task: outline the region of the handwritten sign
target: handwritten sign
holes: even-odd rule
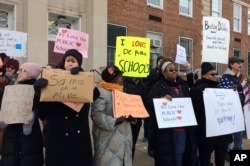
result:
[[[206,88],[203,93],[204,102],[206,119],[206,137],[210,137],[228,134],[240,131],[242,131],[245,129],[244,124],[244,120],[242,107],[240,101],[239,96],[235,90],[229,89],[207,88]]]
[[[228,20],[223,18],[217,17],[203,17],[203,39],[202,58],[202,62],[214,62],[227,64],[228,62],[229,47],[230,37],[230,25]]]
[[[84,58],[88,58],[88,34],[78,31],[70,29],[62,28],[60,28],[56,37],[54,49],[54,52],[60,53],[64,54],[68,49],[76,49],[82,54]]]
[[[194,112],[191,100],[191,98],[174,98],[170,101],[166,99],[161,98],[153,99],[156,117],[157,119],[157,123],[159,128],[169,128],[186,126],[190,126],[197,125],[197,123]]]
[[[187,63],[186,56],[186,51],[185,47],[180,46],[182,45],[177,44],[177,52],[175,62],[179,64],[183,64],[183,65]]]
[[[148,38],[134,37],[124,36],[120,36],[116,38],[116,49],[115,60],[115,64],[122,72],[123,70],[123,76],[134,77],[147,77],[149,74],[150,53],[150,39]]]
[[[57,69],[52,69],[48,70],[44,69],[42,73],[43,78],[46,78],[48,81],[48,85],[44,88],[42,89],[41,94],[40,101],[51,101],[72,102],[81,103],[86,102],[91,102],[93,101],[93,97],[94,79],[93,72],[80,72],[76,75],[72,75],[69,71]]]
[[[141,97],[142,96],[129,94],[115,90],[112,92],[113,98],[113,105],[114,117],[117,118],[122,116],[126,116],[127,118],[130,114],[131,115],[136,118],[144,118],[149,117],[149,115],[143,104]]]
[[[30,117],[32,109],[33,103],[34,93],[34,89],[32,85],[10,85],[5,87],[4,93],[2,101],[2,105],[0,113],[0,121],[3,121],[8,124],[23,123],[27,123],[27,119]]]
[[[244,116],[246,129],[247,139],[250,139],[250,111],[249,107],[250,105],[248,104],[246,104],[243,108],[244,112]]]
[[[1,30],[0,28],[0,52],[6,53],[8,55],[12,57],[26,57],[27,49],[26,51],[27,41],[27,33],[20,32],[7,30]]]

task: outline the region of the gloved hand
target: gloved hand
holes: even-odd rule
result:
[[[23,131],[24,135],[29,135],[32,131],[32,127],[34,123],[35,115],[33,111],[31,114],[31,115],[28,120],[26,125],[26,123],[24,124],[23,125]]]
[[[122,117],[117,118],[115,122],[115,126],[118,125],[122,123],[126,120],[124,116],[120,116]]]
[[[48,80],[44,78],[40,78],[36,80],[33,86],[34,86],[35,89],[40,89],[46,87],[48,84]]]
[[[4,122],[4,121],[0,121],[0,128],[5,128],[9,125]]]
[[[132,124],[136,124],[137,121],[138,120],[131,115],[130,115],[125,119],[128,121]]]
[[[84,70],[80,67],[75,67],[70,70],[71,74],[76,75],[74,74],[78,74],[81,70],[82,71]]]

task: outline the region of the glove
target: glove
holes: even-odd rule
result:
[[[48,84],[48,80],[44,78],[40,78],[36,80],[33,86],[34,86],[35,89],[40,89],[46,87]]]
[[[70,70],[71,74],[76,75],[74,74],[78,74],[81,70],[82,71],[84,70],[80,67],[75,67]]]
[[[29,135],[32,131],[32,125],[33,127],[35,117],[34,112],[32,112],[30,117],[27,122],[29,122],[27,124],[23,124],[23,131],[24,135]]]
[[[125,119],[132,124],[136,124],[137,123],[137,119],[132,116],[133,115],[130,115]]]
[[[117,118],[115,122],[115,126],[118,125],[122,123],[126,120],[124,116],[120,116],[122,117]]]
[[[4,122],[5,121],[0,121],[0,128],[2,129],[7,127],[9,125]]]

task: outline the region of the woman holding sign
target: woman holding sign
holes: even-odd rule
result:
[[[90,135],[88,116],[90,105],[89,103],[78,103],[79,109],[76,108],[72,102],[52,102],[40,102],[39,108],[40,110],[40,117],[47,120],[48,124],[46,144],[46,153],[45,162],[46,166],[72,166],[70,165],[79,166],[93,166],[92,147]],[[57,68],[70,71],[71,74],[77,74],[84,69],[80,67],[82,64],[82,54],[74,49],[70,49],[65,53],[61,62],[59,64]],[[38,94],[40,90],[48,85],[48,80],[44,78],[40,78],[35,82],[34,86]],[[98,96],[99,92],[96,87],[94,90],[94,100]]]
[[[100,82],[101,87],[99,89],[100,93],[100,97],[92,104],[91,117],[93,121],[93,131],[94,147],[95,151],[94,156],[94,166],[108,166],[106,165],[115,166],[132,166],[132,135],[130,122],[134,120],[132,117],[126,118],[124,117],[114,118],[113,107],[113,103],[114,98],[112,98],[112,90],[123,91],[123,80],[122,73],[117,67],[112,65],[105,68],[102,73],[102,79]]]
[[[203,92],[205,88],[218,88],[218,79],[217,75],[218,75],[215,69],[211,64],[207,62],[203,62],[201,66],[201,71],[202,79],[198,80],[195,85],[191,92],[191,96],[195,113],[198,124],[197,129],[198,146],[199,150],[199,157],[200,165],[203,166],[209,166],[210,162],[211,154],[214,150],[215,152],[215,165],[218,166],[224,166],[225,162],[225,159],[227,151],[227,144],[232,142],[232,134],[212,137],[206,137],[206,122],[205,109],[203,97]]]
[[[165,98],[172,101],[172,98],[181,98],[189,96],[189,87],[181,78],[177,76],[177,72],[176,65],[171,61],[167,60],[163,60],[161,64],[161,73],[164,77],[152,86],[147,96],[147,102],[149,110],[154,110],[150,114],[154,120],[154,135],[153,135],[155,143],[155,153],[154,157],[156,166],[173,166],[190,165],[195,166],[197,163],[196,153],[195,134],[194,127],[186,127],[164,128],[158,128],[155,110],[153,102],[153,98]],[[188,154],[188,159],[184,161],[184,154]]]

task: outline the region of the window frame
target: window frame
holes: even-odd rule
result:
[[[6,28],[1,28],[0,26],[0,29],[2,29],[15,30],[16,28],[16,22],[15,22],[16,20],[14,19],[16,14],[16,6],[14,5],[2,3],[0,3],[0,11],[2,11],[8,13],[7,20],[8,18],[8,23],[6,24],[8,24]]]
[[[241,49],[235,48],[233,48],[233,56],[236,56],[242,58],[242,53]],[[236,51],[240,54],[238,55],[234,54],[237,52]]]
[[[189,42],[189,46],[191,43],[191,48],[188,50],[186,49],[186,53],[187,57],[186,58],[188,62],[190,65],[190,70],[194,69],[193,68],[193,40],[192,38],[184,37],[180,36],[179,39],[179,45],[180,45],[185,48],[186,48],[184,45],[181,44],[181,41],[184,40],[191,42],[190,44]],[[178,67],[178,71],[181,75],[185,75],[183,74],[187,71],[184,69],[184,65],[180,65],[179,63]]]
[[[147,6],[153,7],[156,8],[163,9],[163,5],[164,1],[162,0],[158,0],[160,4],[158,5],[150,1],[156,1],[154,0],[147,0]]]
[[[211,15],[214,17],[222,17],[222,0],[212,0],[212,8]],[[218,7],[216,8],[214,7],[216,6],[214,6],[217,1],[217,3]]]
[[[190,13],[185,13],[181,11],[181,6],[182,0],[179,0],[179,14],[185,16],[192,17],[193,15],[193,0],[186,0],[184,1],[188,1],[188,12]]]
[[[242,6],[238,4],[234,3],[233,8],[233,31],[235,32],[239,32],[239,34],[242,30]],[[239,14],[238,12],[239,18],[236,18],[235,15],[236,10],[235,12],[235,7],[239,7]],[[240,24],[236,27],[235,26],[235,22],[237,19],[238,22],[236,23]],[[238,29],[235,28],[239,27],[238,28]]]

